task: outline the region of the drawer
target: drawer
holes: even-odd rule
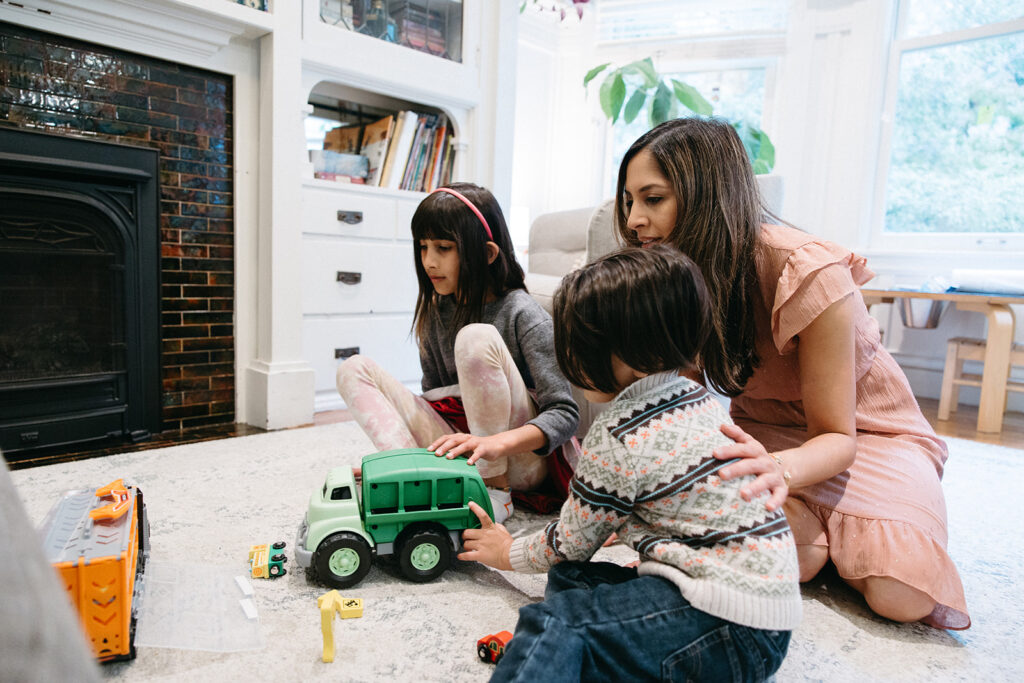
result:
[[[403,200],[396,200],[397,221],[396,219],[396,237],[403,239],[412,240],[411,225],[412,218],[421,201],[417,200]]]
[[[335,376],[337,367],[344,360],[336,357],[336,349],[351,349],[358,347],[361,354],[371,357],[384,369],[404,383],[412,383],[418,386],[422,375],[417,347],[411,334],[412,314],[395,316],[356,316],[342,319],[308,318],[303,321],[303,347],[305,357],[315,371],[315,388],[317,393],[335,391]]]
[[[359,237],[370,239],[394,239],[397,229],[396,199],[388,197],[374,197],[343,189],[312,187],[307,186],[302,189],[302,230],[306,233]],[[408,225],[400,235],[408,240]]]
[[[303,312],[325,314],[354,313],[410,312],[414,310],[418,290],[411,242],[380,244],[323,238],[307,235],[303,240]]]

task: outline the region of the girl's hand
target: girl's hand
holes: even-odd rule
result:
[[[735,442],[715,449],[713,453],[715,458],[725,460],[736,458],[742,458],[740,462],[733,463],[720,470],[719,474],[724,481],[751,474],[758,476],[755,480],[741,488],[740,494],[743,499],[748,501],[765,491],[771,493],[765,507],[773,511],[781,507],[788,495],[788,487],[785,479],[783,466],[770,455],[763,445],[734,424],[723,424],[720,430]]]
[[[494,460],[507,455],[508,451],[503,434],[484,437],[461,433],[456,433],[443,436],[434,441],[428,448],[437,455],[452,459],[461,455],[469,454],[468,463],[473,465],[478,459]]]
[[[511,571],[512,567],[509,560],[510,550],[513,539],[505,527],[499,524],[495,524],[483,509],[477,503],[470,501],[469,506],[481,523],[481,529],[466,529],[463,533],[464,552],[457,555],[458,560],[476,561],[497,569]]]

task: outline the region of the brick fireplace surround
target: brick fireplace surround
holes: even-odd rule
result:
[[[157,148],[160,152],[161,213],[161,430],[170,431],[235,422],[234,331],[234,245],[232,131],[232,78],[227,76],[0,22],[0,124]]]

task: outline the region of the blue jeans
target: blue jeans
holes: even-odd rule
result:
[[[741,626],[710,615],[691,606],[674,583],[657,576],[639,576],[637,570],[603,562],[564,562],[550,568],[544,601],[521,607],[513,639],[493,673],[492,681],[622,681],[645,680],[682,681],[763,681],[778,669],[786,653],[790,638],[790,631],[771,631]]]

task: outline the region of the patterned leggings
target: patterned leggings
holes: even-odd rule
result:
[[[459,384],[431,390],[422,396],[416,395],[370,359],[361,355],[352,356],[339,366],[336,377],[337,388],[356,421],[379,450],[429,446],[437,438],[455,431],[426,401],[449,396],[461,396],[471,433],[480,436],[494,435],[521,426],[537,414],[536,407],[501,335],[490,324],[469,324],[457,333],[454,349]],[[482,477],[488,479],[505,474],[513,490],[531,490],[542,482],[547,472],[546,459],[528,451],[492,461],[478,460],[476,464]]]

